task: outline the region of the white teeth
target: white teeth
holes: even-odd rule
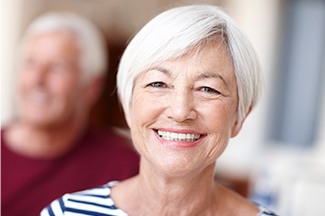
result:
[[[176,133],[166,131],[162,131],[158,130],[157,132],[160,137],[165,140],[172,141],[178,141],[193,142],[199,139],[200,137],[200,135],[198,134],[194,134]]]

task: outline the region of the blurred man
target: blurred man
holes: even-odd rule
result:
[[[66,193],[104,184],[108,180],[121,180],[134,175],[138,172],[138,156],[133,150],[128,140],[117,135],[112,131],[90,128],[88,124],[88,116],[92,107],[99,97],[101,93],[107,57],[104,40],[95,26],[83,18],[70,14],[51,13],[44,15],[37,19],[29,26],[23,39],[19,57],[19,72],[17,82],[17,92],[18,118],[1,130],[1,169],[2,175],[1,210],[3,216],[18,215],[38,215],[41,209],[47,205],[52,200]]]

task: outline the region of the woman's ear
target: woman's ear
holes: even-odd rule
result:
[[[129,112],[130,112],[125,105],[125,100],[124,102],[123,98],[120,98],[120,102],[122,106],[124,113],[124,114],[127,124],[129,127],[130,129],[131,123],[131,117]]]
[[[240,120],[237,114],[237,119],[234,124],[232,130],[231,134],[231,138],[235,137],[236,136],[237,136],[241,129],[245,120],[252,110],[253,106],[253,104],[251,104],[245,116],[241,119]]]
[[[244,118],[242,119],[236,119],[238,120],[234,123],[231,134],[231,138],[235,137],[236,136],[237,136],[241,129],[244,121],[246,119]]]

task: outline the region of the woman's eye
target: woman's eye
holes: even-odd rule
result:
[[[202,87],[201,90],[203,92],[205,92],[213,94],[220,94],[220,92],[212,88],[208,87]]]
[[[166,88],[167,86],[165,83],[161,82],[154,82],[149,84],[146,86],[157,88]]]

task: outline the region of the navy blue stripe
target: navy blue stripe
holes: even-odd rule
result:
[[[53,211],[51,206],[48,207],[48,212],[50,216],[55,216],[54,212]]]
[[[272,212],[269,212],[263,211],[262,213],[266,215],[274,216],[278,216],[274,213]]]
[[[116,209],[116,208],[113,204],[112,206],[100,204],[88,201],[83,201],[70,198],[68,200],[72,202],[74,202],[83,204],[87,204],[95,206],[102,207],[110,209]]]
[[[90,194],[80,194],[76,193],[77,195],[90,197],[105,198],[109,198],[110,196],[108,194],[106,195]]]
[[[91,211],[78,209],[68,208],[66,208],[66,212],[69,212],[83,214],[89,216],[117,216],[115,215],[108,214],[97,212]]]
[[[63,213],[64,211],[65,213],[65,206],[63,200],[63,198],[60,198],[58,201],[60,205],[60,207]]]

